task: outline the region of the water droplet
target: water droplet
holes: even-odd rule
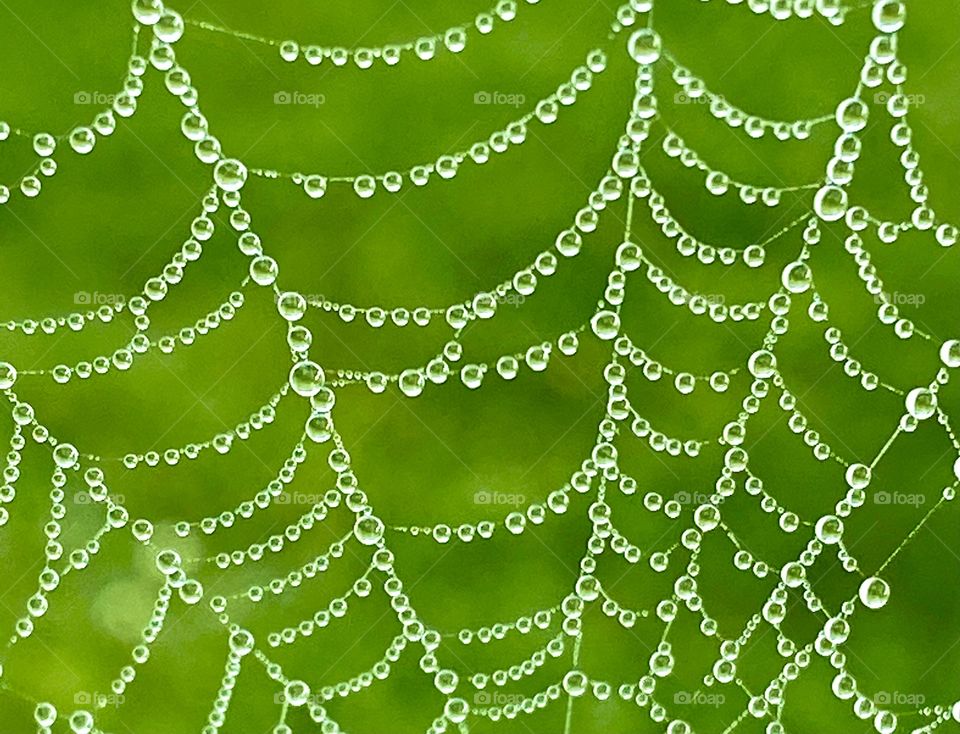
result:
[[[790,263],[783,269],[781,278],[783,286],[791,293],[798,294],[809,290],[812,284],[812,271],[806,263],[801,261],[795,261]]]
[[[869,577],[863,581],[859,588],[858,594],[861,601],[868,609],[879,609],[886,605],[890,596],[890,588],[887,582],[877,577]]]
[[[262,286],[267,286],[271,285],[275,282],[279,272],[278,266],[275,260],[268,256],[262,255],[252,259],[249,269],[250,275],[254,282]]]
[[[818,520],[815,527],[815,532],[818,539],[823,543],[827,545],[834,545],[840,542],[843,536],[844,526],[842,521],[834,515],[825,515]]]
[[[604,340],[609,340],[613,339],[619,334],[620,328],[620,321],[619,316],[616,312],[608,310],[603,310],[596,313],[591,320],[591,327],[594,333],[600,338]]]
[[[355,523],[354,529],[354,533],[359,542],[365,545],[374,545],[380,541],[384,533],[384,524],[379,518],[373,515],[368,515],[358,519]]]
[[[906,18],[906,4],[895,0],[881,0],[874,5],[872,13],[872,19],[875,27],[883,33],[894,33],[900,30],[904,26]]]
[[[69,144],[74,151],[80,154],[86,154],[93,150],[96,142],[96,137],[94,132],[88,127],[77,127],[70,133],[69,140]]]
[[[753,353],[748,361],[748,369],[753,376],[759,379],[770,379],[776,372],[776,358],[774,354],[768,350],[758,350]]]
[[[939,351],[940,358],[944,365],[951,368],[960,367],[960,340],[948,340],[943,343]],[[2,368],[0,368],[0,375],[2,375]],[[0,384],[2,384],[2,377],[0,377]]]
[[[313,361],[305,360],[294,365],[289,374],[289,383],[294,392],[303,397],[311,397],[317,394],[323,386],[325,381],[325,375],[323,369]]]
[[[284,697],[290,706],[297,707],[303,706],[308,700],[310,693],[310,688],[306,683],[300,680],[291,680],[284,686]]]
[[[304,190],[310,198],[316,199],[321,197],[325,194],[327,185],[327,179],[322,176],[313,174],[306,177],[303,182],[303,186]]]
[[[0,362],[0,390],[6,390],[12,387],[16,381],[17,377],[17,371],[14,366],[6,362]]]
[[[76,466],[79,454],[76,448],[72,445],[68,443],[59,443],[53,451],[53,458],[58,467],[65,469],[69,469]]]
[[[153,25],[159,20],[164,9],[163,4],[161,0],[133,0],[132,5],[132,11],[136,20],[143,25]]]
[[[643,64],[647,65],[655,62],[660,58],[661,50],[661,40],[659,34],[649,28],[641,28],[633,33],[630,38],[628,44],[628,51],[631,57],[639,64]]]
[[[817,192],[814,198],[814,208],[817,214],[822,220],[830,222],[839,220],[843,217],[847,210],[848,204],[846,191],[838,186],[827,185],[820,188]]]
[[[937,408],[937,397],[933,392],[925,388],[915,388],[908,393],[905,400],[906,408],[910,415],[919,420],[924,420],[933,416]]]
[[[863,489],[867,487],[871,481],[872,473],[870,467],[859,463],[854,463],[849,466],[845,473],[845,478],[849,486],[854,489]]]
[[[216,183],[222,190],[230,192],[240,190],[243,186],[247,177],[247,168],[243,163],[236,159],[222,159],[216,163],[214,171],[214,178]]]

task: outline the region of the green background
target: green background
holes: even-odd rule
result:
[[[527,108],[473,104],[478,91],[526,96],[527,106],[555,90],[592,47],[606,47],[610,67],[553,126],[531,125],[526,143],[480,167],[467,163],[453,181],[360,200],[342,185],[315,202],[290,182],[251,179],[242,192],[256,232],[280,265],[282,287],[360,305],[446,305],[500,282],[550,246],[606,170],[630,106],[633,69],[622,38],[606,41],[614,8],[605,2],[543,1],[485,39],[472,32],[464,53],[365,71],[282,63],[273,49],[190,27],[176,49],[223,150],[259,167],[340,175],[408,168],[482,139]],[[392,389],[376,397],[360,386],[341,390],[335,414],[362,487],[388,525],[423,525],[497,519],[508,509],[475,504],[475,492],[498,491],[540,502],[586,459],[604,410],[604,348],[587,339],[577,356],[506,384],[491,374],[480,391],[469,391],[455,379],[411,401]],[[178,130],[182,108],[150,69],[137,113],[84,159],[65,148],[40,197],[0,206],[0,316],[19,319],[71,312],[77,291],[131,295],[180,247],[211,176]],[[289,365],[282,328],[269,291],[252,288],[238,317],[170,357],[151,352],[128,371],[57,387],[49,377],[22,377],[15,389],[57,437],[106,458],[205,439],[243,420],[283,383]],[[818,20],[779,23],[725,3],[659,2],[655,20],[667,48],[735,105],[777,119],[820,116],[852,91],[871,33],[868,11],[857,11],[838,29]],[[66,578],[32,637],[1,657],[0,730],[31,731],[32,705],[14,691],[71,711],[76,691],[106,692],[148,617],[159,582],[151,554],[124,530],[111,534],[89,569]],[[444,631],[507,620],[555,604],[570,590],[589,530],[587,497],[575,496],[569,512],[523,534],[464,545],[389,534],[411,600],[427,623]],[[929,521],[886,573],[894,594],[882,613],[857,612],[847,663],[867,692],[891,692],[929,705],[954,703],[960,664],[958,525],[949,503]],[[116,92],[131,39],[129,8],[121,1],[43,4],[11,0],[0,7],[1,118],[28,131],[65,132],[93,116],[73,95]],[[902,390],[930,382],[938,365],[935,343],[956,335],[956,257],[925,234],[910,233],[888,246],[863,233],[888,291],[924,297],[902,310],[937,341],[900,340],[879,324],[837,227],[827,226],[811,262],[833,319],[866,367]],[[252,496],[271,480],[301,434],[306,406],[287,400],[272,425],[226,454],[134,473],[107,461],[107,482],[133,513],[158,523],[157,545],[174,544],[189,558],[247,546],[292,522],[306,507],[279,505],[237,528],[188,541],[174,540],[168,523],[213,514]],[[222,675],[227,637],[211,613],[174,601],[162,636],[122,704],[97,720],[104,731],[175,734],[200,731]],[[487,8],[472,2],[267,3],[207,0],[178,8],[184,15],[267,36],[347,45],[380,44],[441,30]],[[914,6],[900,45],[916,104],[910,115],[935,210],[947,221],[960,219],[956,196],[960,8],[939,0]],[[871,461],[903,412],[901,399],[883,389],[868,395],[829,358],[821,330],[803,315],[801,296],[781,345],[780,368],[815,429],[848,460]],[[490,360],[577,327],[592,313],[622,234],[623,200],[612,206],[581,252],[521,305],[467,330],[464,361]],[[933,420],[897,442],[876,470],[872,490],[923,496],[923,506],[866,504],[848,523],[846,540],[867,573],[883,562],[952,480],[953,448]],[[712,118],[704,105],[674,105],[675,85],[658,66],[662,118],[709,162],[740,180],[772,185],[810,182],[822,176],[836,129],[825,124],[806,142],[753,141]],[[671,305],[637,272],[630,277],[623,323],[635,342],[665,364],[702,374],[743,364],[766,323],[716,325]],[[705,193],[701,177],[662,155],[656,125],[643,160],[673,215],[702,240],[742,247],[802,214],[810,197],[789,197],[775,210]],[[625,469],[639,478],[640,495],[610,497],[616,526],[647,553],[671,547],[691,521],[691,505],[676,522],[642,509],[642,492],[709,494],[723,459],[716,445],[696,460],[667,458],[626,433],[619,438]],[[845,489],[839,464],[816,462],[771,398],[750,426],[751,466],[781,503],[807,519],[826,513]],[[316,687],[350,677],[374,663],[400,628],[378,587],[328,630],[267,654]],[[29,443],[8,524],[0,529],[0,628],[12,631],[41,568],[51,466],[48,453]],[[448,338],[443,326],[373,329],[312,311],[313,355],[325,368],[398,370],[428,361]],[[722,732],[746,705],[736,687],[701,688],[717,647],[685,612],[670,633],[678,666],[657,695],[675,714],[705,732]],[[350,732],[422,732],[443,707],[411,645],[388,681],[328,707]],[[729,302],[763,299],[778,286],[780,268],[799,252],[799,230],[775,242],[763,269],[708,267],[680,257],[638,205],[636,239],[690,291],[723,294]],[[153,335],[172,332],[217,307],[247,272],[222,211],[216,234],[171,296],[151,310]],[[743,373],[723,396],[701,385],[689,397],[633,373],[628,382],[635,406],[657,429],[686,438],[715,439],[749,386]],[[590,676],[616,683],[637,680],[662,632],[654,616],[625,631],[593,605],[586,613],[581,665]],[[776,583],[734,570],[730,542],[713,533],[701,553],[700,590],[722,633],[735,637]],[[239,604],[235,618],[259,635],[309,617],[362,573],[366,551],[355,545],[329,572],[261,605]],[[0,334],[0,359],[34,370],[111,352],[133,333],[129,317],[73,335]],[[880,214],[899,220],[911,211],[885,114],[875,106],[851,196]],[[829,690],[833,670],[819,657],[788,690],[783,721],[789,732],[870,732]],[[286,573],[350,530],[343,508],[280,554],[222,575],[209,564],[197,573],[211,593],[231,593]],[[724,519],[759,556],[777,565],[795,557],[810,529],[789,537],[741,491],[723,506]],[[686,562],[680,551],[665,575],[605,553],[597,574],[622,604],[652,610]],[[277,688],[248,657],[224,731],[267,732],[278,721]],[[662,731],[634,704],[584,697],[573,705],[574,733]],[[440,651],[441,662],[465,674],[518,663],[553,632]],[[781,666],[770,630],[758,633],[740,659],[740,677],[757,694]],[[815,568],[816,588],[833,604],[854,594],[861,576],[844,573],[828,551]],[[470,731],[553,732],[562,730],[565,705],[510,722],[476,721]],[[323,447],[314,446],[290,490],[317,495],[333,486]],[[100,509],[68,503],[64,544],[80,544],[101,521]],[[0,142],[2,181],[13,183],[33,164],[26,140]],[[504,693],[531,693],[559,680],[570,663],[566,655]],[[783,628],[800,642],[812,639],[820,623],[798,603]],[[675,691],[724,693],[722,706],[673,706]],[[283,90],[325,96],[320,107],[273,104]],[[316,731],[302,710],[287,717],[295,731]],[[761,732],[766,721],[746,718],[738,731]],[[958,399],[949,385],[940,401],[948,413]]]

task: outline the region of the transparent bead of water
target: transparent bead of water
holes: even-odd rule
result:
[[[794,261],[786,266],[782,272],[782,284],[790,293],[799,294],[809,290],[812,284],[812,272],[809,266],[803,261]]]
[[[875,3],[872,13],[872,19],[875,27],[880,31],[888,34],[895,33],[904,27],[906,19],[906,3],[895,0],[881,0]]]
[[[843,217],[847,210],[848,204],[847,194],[845,190],[837,186],[832,186],[828,185],[820,188],[817,192],[814,198],[814,208],[816,213],[822,220],[830,222],[839,220]]]
[[[859,587],[858,595],[862,603],[869,609],[879,609],[886,605],[890,596],[890,588],[887,582],[875,576],[871,576],[864,580]]]
[[[845,478],[849,486],[854,489],[864,489],[870,484],[872,473],[871,468],[861,463],[850,464],[845,473]]]
[[[164,8],[163,4],[161,0],[133,0],[132,5],[132,11],[135,18],[140,24],[149,26],[155,24],[160,18]]]
[[[13,386],[17,379],[17,371],[12,364],[5,362],[0,362],[0,390],[7,390]]]
[[[918,420],[925,420],[931,417],[935,414],[937,407],[937,399],[936,394],[926,388],[915,388],[908,393],[905,400],[906,408],[909,414]]]
[[[650,28],[641,28],[633,33],[628,42],[628,51],[631,57],[639,64],[649,65],[655,62],[660,58],[661,50],[661,40],[659,34]]]
[[[365,545],[375,545],[380,541],[384,533],[384,524],[380,519],[372,515],[368,515],[358,519],[355,523],[354,528],[354,534],[359,542]]]
[[[843,536],[844,526],[842,521],[834,515],[825,515],[818,520],[815,527],[815,533],[818,540],[827,545],[834,545],[840,542]]]
[[[949,340],[944,342],[941,346],[939,353],[940,358],[944,365],[951,368],[960,367],[960,340]],[[2,366],[0,366],[0,385],[2,385]]]
[[[216,163],[214,170],[214,179],[218,187],[224,191],[230,192],[237,191],[242,188],[247,178],[247,168],[243,163],[236,159],[222,159]]]
[[[323,369],[313,361],[305,360],[294,365],[289,374],[289,383],[294,392],[303,397],[311,397],[317,394],[323,386],[325,381],[325,375]]]
[[[96,137],[94,132],[88,127],[77,127],[69,134],[69,144],[74,151],[82,155],[88,153],[93,150],[96,142]]]

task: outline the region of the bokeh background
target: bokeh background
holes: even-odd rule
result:
[[[282,63],[273,49],[191,27],[176,48],[225,151],[264,168],[344,174],[407,168],[483,139],[556,88],[592,48],[606,48],[610,67],[553,126],[531,125],[526,143],[481,167],[466,164],[453,181],[360,200],[345,186],[314,202],[292,183],[250,179],[243,200],[268,251],[279,261],[282,287],[362,305],[444,305],[494,286],[550,246],[606,170],[631,102],[633,68],[622,38],[607,41],[613,4],[551,0],[527,7],[489,38],[472,33],[464,53],[363,71]],[[478,505],[476,493],[498,491],[540,502],[586,458],[602,415],[604,349],[587,341],[577,356],[506,384],[490,376],[478,392],[452,381],[415,399],[353,387],[341,391],[335,414],[362,486],[385,521],[398,526],[497,519],[509,508]],[[66,150],[40,198],[0,206],[1,315],[6,320],[74,311],[76,292],[131,295],[179,249],[211,177],[178,130],[183,110],[151,69],[136,114],[84,159]],[[270,292],[252,288],[238,317],[170,357],[151,352],[128,371],[57,387],[49,377],[22,377],[15,388],[54,434],[105,458],[205,439],[244,420],[284,382],[289,361]],[[871,34],[868,10],[855,11],[840,29],[817,20],[778,23],[727,3],[658,2],[655,22],[670,51],[739,107],[782,120],[826,114],[853,89]],[[109,535],[91,567],[66,579],[33,636],[0,658],[0,730],[31,732],[33,700],[52,700],[63,713],[74,710],[77,692],[106,693],[148,617],[159,582],[151,553],[123,531]],[[954,507],[948,504],[927,523],[885,573],[894,593],[882,613],[857,613],[847,651],[850,666],[868,692],[890,694],[894,711],[954,703],[960,671],[960,540]],[[510,619],[556,603],[570,590],[589,530],[586,496],[575,496],[569,512],[523,534],[463,545],[390,534],[410,597],[428,623],[445,631]],[[86,99],[117,91],[129,49],[131,19],[127,2],[43,3],[9,0],[0,6],[0,117],[25,130],[63,133],[93,116]],[[275,423],[224,455],[134,472],[106,461],[108,483],[133,514],[155,520],[158,540],[195,559],[264,539],[304,512],[296,503],[280,505],[235,528],[187,541],[173,538],[170,523],[210,515],[250,497],[272,479],[303,431],[304,405],[285,400]],[[207,610],[174,602],[164,633],[119,706],[106,708],[97,723],[104,731],[169,734],[200,731],[219,683],[227,647],[225,632]],[[185,16],[263,35],[335,45],[374,45],[436,32],[485,10],[484,3],[202,0],[177,7]],[[960,221],[956,190],[960,141],[960,8],[950,1],[913,4],[900,48],[916,103],[910,117],[934,207],[945,220]],[[785,379],[816,430],[846,458],[870,462],[894,427],[903,403],[886,390],[867,394],[830,359],[821,333],[797,310],[780,359]],[[521,305],[467,330],[465,360],[490,359],[584,324],[597,300],[622,231],[622,200],[572,261]],[[899,544],[952,480],[953,450],[932,421],[897,442],[878,467],[872,490],[910,494],[912,504],[867,504],[848,524],[847,539],[868,574]],[[928,383],[938,366],[935,344],[898,339],[880,325],[835,227],[827,227],[811,262],[833,318],[866,366],[902,390]],[[658,78],[663,119],[710,162],[744,181],[804,183],[821,177],[835,134],[828,124],[804,142],[751,141],[712,118],[704,105],[676,104],[674,86],[661,67]],[[765,324],[718,326],[672,306],[637,274],[631,278],[623,319],[632,338],[664,363],[703,374],[743,363]],[[811,203],[802,195],[773,210],[705,193],[701,177],[662,155],[657,127],[643,160],[675,216],[703,240],[743,247],[796,217]],[[716,446],[696,460],[658,456],[627,434],[620,439],[625,466],[639,478],[641,495],[610,497],[618,527],[649,553],[671,547],[691,520],[692,504],[676,522],[642,509],[642,492],[708,494],[723,460]],[[351,677],[375,662],[400,628],[379,588],[326,631],[269,653],[289,674],[319,686]],[[752,426],[751,465],[770,493],[806,519],[824,513],[845,490],[839,464],[817,463],[770,399]],[[913,232],[886,246],[865,235],[889,291],[912,297],[902,312],[939,340],[957,336],[956,254]],[[30,443],[7,526],[0,528],[0,628],[12,632],[42,567],[51,465],[48,454]],[[312,311],[313,354],[326,368],[397,370],[433,357],[448,336],[442,327],[375,330]],[[347,732],[422,732],[443,706],[411,646],[387,681],[328,707]],[[729,302],[766,297],[799,247],[799,231],[776,242],[761,271],[704,266],[679,256],[640,207],[635,237],[692,291],[723,294]],[[217,232],[175,293],[151,310],[155,335],[174,331],[218,306],[248,268],[221,211]],[[709,440],[734,416],[749,385],[742,374],[722,396],[701,385],[689,397],[633,374],[628,383],[639,411],[667,434]],[[671,707],[702,732],[724,732],[747,702],[738,688],[703,689],[702,679],[717,650],[685,612],[670,632],[678,665],[658,696],[669,706],[683,692],[722,693],[717,705]],[[662,632],[653,616],[626,631],[592,607],[587,611],[580,665],[593,677],[616,683],[637,680]],[[699,586],[723,634],[735,636],[775,583],[734,570],[732,545],[717,534],[705,544]],[[27,370],[90,358],[124,343],[134,329],[126,317],[76,335],[0,334],[0,357]],[[300,621],[346,590],[365,565],[349,552],[328,573],[262,605],[238,604],[234,617],[259,635]],[[866,134],[853,195],[879,213],[899,219],[911,211],[886,117],[878,106]],[[783,721],[789,732],[871,732],[829,689],[833,670],[820,658],[788,689]],[[224,575],[208,564],[196,572],[210,593],[231,594],[278,576],[318,554],[352,525],[342,509],[278,555]],[[724,517],[749,546],[774,564],[795,557],[810,528],[787,538],[754,500],[741,494],[724,505]],[[652,609],[668,592],[686,557],[678,555],[665,575],[604,555],[598,573],[612,595],[628,606]],[[248,657],[224,731],[252,734],[270,731],[279,717],[275,686]],[[553,632],[482,645],[443,647],[440,660],[466,674],[518,663]],[[663,730],[632,703],[576,700],[571,731],[630,733]],[[741,659],[739,675],[757,693],[782,665],[771,633],[757,635]],[[558,732],[566,707],[560,703],[512,722],[475,721],[471,732]],[[817,568],[817,588],[834,603],[853,594],[860,582],[826,554]],[[290,490],[310,495],[333,486],[324,451],[313,449]],[[0,142],[2,180],[13,184],[32,163],[27,140]],[[81,543],[101,520],[96,508],[69,502],[64,543]],[[503,693],[533,693],[562,678],[568,654]],[[799,603],[783,626],[797,640],[812,640],[818,622]],[[528,106],[474,104],[482,92],[524,96]],[[321,105],[276,105],[278,91],[323,96]],[[287,717],[296,732],[317,730],[299,710]],[[766,721],[746,718],[738,731],[761,732]],[[940,399],[948,411],[959,403],[950,385]],[[906,714],[903,730],[925,720]]]

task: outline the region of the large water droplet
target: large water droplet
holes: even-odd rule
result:
[[[806,291],[812,286],[812,272],[808,265],[802,261],[795,261],[790,263],[783,269],[781,278],[783,286],[791,293],[798,294]]]
[[[823,187],[818,190],[814,198],[814,208],[816,213],[822,220],[830,222],[838,220],[843,217],[848,207],[846,191],[838,186],[832,186],[828,185]]]
[[[894,33],[900,30],[904,25],[906,18],[906,3],[895,0],[881,0],[873,6],[872,16],[873,22],[876,28],[883,33]]]
[[[655,62],[660,58],[661,50],[661,40],[659,34],[649,28],[641,28],[633,33],[630,38],[628,44],[628,51],[633,59],[640,64],[651,64]]]
[[[890,596],[890,588],[886,581],[877,577],[869,577],[863,581],[859,588],[858,594],[861,601],[865,606],[871,609],[879,609],[886,605]]]
[[[365,545],[374,545],[379,542],[383,536],[384,530],[384,524],[380,519],[372,515],[368,515],[357,520],[354,527],[354,533],[359,542]]]
[[[305,360],[293,365],[289,375],[289,383],[294,392],[303,397],[311,397],[317,394],[323,386],[325,381],[325,375],[323,369],[313,361]]]
[[[242,188],[247,178],[247,168],[243,163],[236,159],[222,159],[216,163],[214,171],[214,178],[217,185],[224,191],[236,191]]]
[[[924,420],[933,416],[937,408],[937,397],[933,392],[926,388],[915,388],[908,393],[905,400],[906,408],[910,415],[919,420]]]
[[[5,390],[11,388],[17,380],[17,371],[13,365],[6,362],[0,362],[0,390]]]

